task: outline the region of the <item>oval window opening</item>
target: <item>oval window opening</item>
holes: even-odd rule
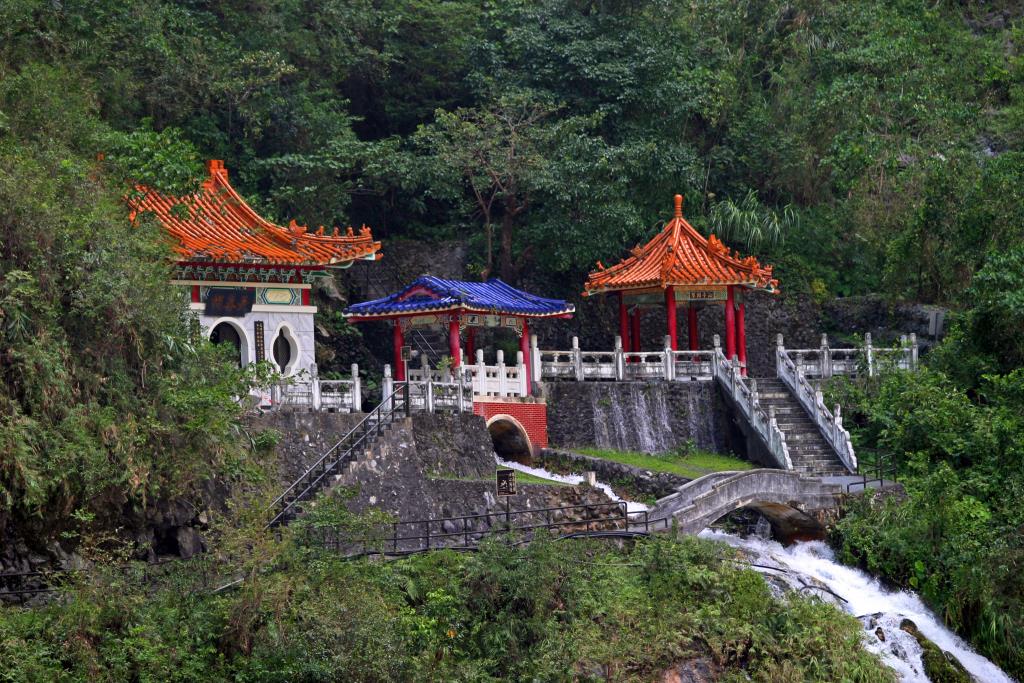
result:
[[[292,343],[283,328],[278,334],[273,345],[273,354],[274,360],[279,370],[283,374],[287,374],[287,371],[293,359],[293,352]]]

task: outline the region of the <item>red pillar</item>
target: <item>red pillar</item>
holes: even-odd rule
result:
[[[191,301],[194,303],[201,303],[200,289],[200,285],[193,285],[191,289]]]
[[[310,290],[309,288],[301,290],[301,300],[303,306],[310,306]]]
[[[733,286],[727,286],[727,297],[725,305],[726,348],[726,356],[730,361],[736,354],[736,347],[734,299],[734,295]]]
[[[742,301],[738,307],[736,316],[737,334],[738,358],[742,367],[742,375],[747,376],[746,359],[745,315],[745,305]]]
[[[522,352],[524,365],[525,369],[528,389],[532,391],[532,376],[530,352],[529,333],[529,328],[525,317],[522,321],[522,331],[520,339],[520,351]]]
[[[631,350],[630,341],[630,336],[629,317],[626,308],[624,292],[620,291],[618,294],[619,316],[619,335],[622,341],[623,350],[627,352]]]
[[[691,304],[687,307],[688,325],[689,347],[690,351],[695,351],[699,350],[698,312],[696,306]]]
[[[468,327],[466,334],[467,338],[466,359],[469,364],[475,363],[475,353],[476,349],[475,344],[475,339],[476,327]]]
[[[460,349],[460,324],[458,318],[454,317],[449,321],[449,354],[452,359],[451,366],[453,369],[459,367],[460,363],[459,353]]]
[[[641,341],[641,312],[638,306],[634,311],[631,317],[632,337],[631,351],[638,352],[642,350]]]
[[[394,375],[395,380],[400,381],[405,381],[405,365],[402,360],[401,353],[401,349],[404,344],[404,335],[398,320],[395,320],[393,331],[393,353]]]
[[[678,350],[677,335],[677,315],[675,295],[673,286],[669,285],[665,291],[665,302],[668,334],[670,338],[670,346],[673,351]]]

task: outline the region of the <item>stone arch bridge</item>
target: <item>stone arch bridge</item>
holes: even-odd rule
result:
[[[674,521],[680,533],[696,534],[731,512],[743,508],[753,509],[764,515],[772,524],[774,535],[781,538],[821,534],[827,520],[837,512],[842,498],[848,494],[845,478],[861,483],[861,477],[818,478],[802,476],[794,471],[771,469],[757,469],[748,471],[713,473],[692,481],[678,488],[676,492],[658,500],[649,513],[650,518]]]

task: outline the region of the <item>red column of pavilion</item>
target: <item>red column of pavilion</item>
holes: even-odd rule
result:
[[[619,319],[619,335],[621,339],[623,351],[629,352],[631,350],[630,341],[630,330],[629,319],[625,302],[625,293],[619,290],[618,295]]]
[[[405,367],[401,355],[401,349],[404,344],[404,335],[398,319],[395,319],[393,330],[393,361],[395,369],[395,379],[398,381],[405,381]]]
[[[687,307],[689,348],[692,352],[699,350],[699,335],[697,309],[692,303]]]
[[[725,352],[726,358],[730,360],[736,355],[736,331],[734,301],[734,290],[732,285],[727,286],[727,295],[725,307],[726,347]]]
[[[738,358],[741,365],[741,371],[743,376],[747,376],[746,359],[745,315],[745,305],[742,301],[738,307],[736,314],[737,337],[738,353]]]
[[[665,288],[665,303],[666,309],[667,329],[670,340],[670,348],[674,351],[678,350],[677,335],[677,315],[675,295],[673,286],[670,285]]]
[[[460,364],[460,324],[458,316],[453,316],[449,322],[449,354],[452,360],[451,368],[458,368]]]
[[[638,352],[642,350],[641,345],[641,311],[638,305],[631,315],[632,341],[631,350],[634,352]]]

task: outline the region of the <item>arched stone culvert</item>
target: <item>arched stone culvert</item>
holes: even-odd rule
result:
[[[513,461],[525,464],[531,464],[532,458],[532,446],[524,426],[515,418],[506,414],[501,414],[491,417],[487,422],[487,429],[491,436],[495,452],[504,460]]]

